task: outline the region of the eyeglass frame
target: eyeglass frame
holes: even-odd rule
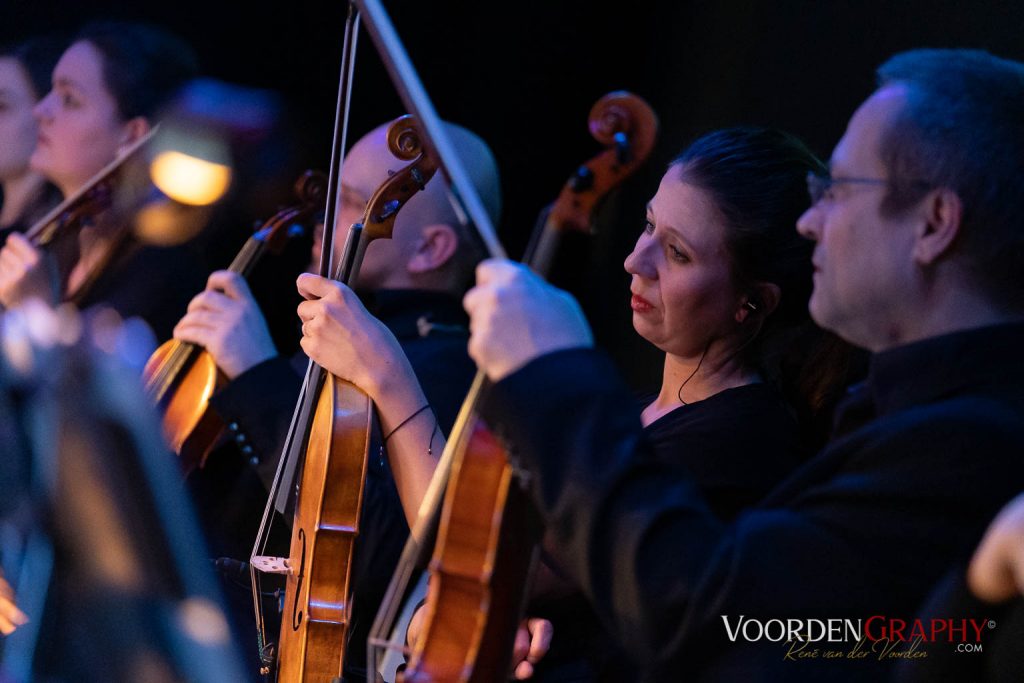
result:
[[[833,177],[830,172],[821,173],[813,171],[808,171],[806,178],[808,192],[811,202],[811,206],[817,206],[825,197],[825,193],[833,186],[839,184],[858,184],[880,186],[891,186],[897,181],[893,179],[885,179],[858,177]],[[924,187],[929,187],[933,185],[931,182],[917,179],[913,179],[903,182]]]

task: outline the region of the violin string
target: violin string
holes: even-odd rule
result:
[[[153,400],[158,405],[163,401],[167,391],[169,376],[174,372],[174,368],[177,364],[177,359],[180,345],[176,344],[161,365],[150,382],[148,389]]]
[[[153,396],[158,404],[164,400],[188,360],[194,346],[186,343],[180,343],[175,345],[165,362],[154,379],[153,385],[155,389]]]

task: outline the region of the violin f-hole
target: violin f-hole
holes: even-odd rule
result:
[[[300,528],[298,533],[302,546],[301,555],[301,559],[297,581],[298,585],[302,587],[306,561],[306,535],[304,529]],[[295,593],[293,604],[292,625],[293,631],[298,631],[301,625],[303,617],[303,613],[299,608],[299,600],[301,591],[297,590]]]

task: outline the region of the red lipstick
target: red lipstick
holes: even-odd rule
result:
[[[636,294],[633,294],[630,303],[631,307],[635,312],[644,313],[653,309],[653,305],[649,302]]]

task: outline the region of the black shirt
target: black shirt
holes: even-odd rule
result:
[[[725,390],[701,401],[681,406],[655,420],[644,429],[644,436],[650,447],[650,453],[658,462],[686,467],[712,511],[725,521],[734,518],[741,510],[758,502],[804,460],[799,438],[799,428],[793,413],[775,388],[765,383],[755,383]]]
[[[768,383],[755,383],[725,390],[703,400],[678,407],[658,418],[643,429],[643,436],[650,448],[639,456],[685,471],[700,491],[712,512],[722,520],[732,520],[740,511],[757,503],[802,461],[798,424],[793,413],[777,390]],[[550,653],[537,666],[535,678],[542,683],[595,680],[608,681],[630,680],[635,665],[611,643],[581,593],[535,603],[530,614],[551,619],[554,631]],[[654,400],[655,395],[646,395],[635,406],[640,410]]]
[[[533,496],[557,538],[560,561],[635,661],[644,663],[646,680],[878,680],[890,671],[893,661],[822,660],[785,661],[786,643],[728,641],[723,619],[749,618],[864,618],[877,613],[911,620],[922,600],[949,564],[975,546],[990,518],[1024,483],[1024,367],[1017,358],[1024,345],[1024,325],[1014,324],[965,331],[917,342],[874,356],[867,382],[840,416],[841,435],[779,485],[757,506],[727,523],[715,516],[685,469],[653,460],[626,390],[601,354],[587,350],[564,351],[539,358],[495,386],[484,417],[511,442],[522,466],[530,471]]]
[[[189,301],[205,287],[204,268],[188,246],[164,247],[144,245],[129,237],[117,247],[117,253],[91,285],[78,304],[83,310],[98,305],[111,307],[123,318],[139,317],[150,326],[158,343],[170,339],[175,325],[185,314]]]

